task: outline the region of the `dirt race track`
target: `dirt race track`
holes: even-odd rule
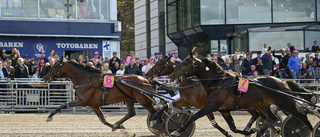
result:
[[[125,129],[112,132],[110,128],[102,124],[99,120],[95,114],[91,113],[71,114],[67,113],[59,113],[53,117],[53,121],[49,122],[46,122],[46,119],[49,114],[45,113],[27,114],[0,114],[0,136],[21,136],[26,137],[45,136],[43,137],[52,136],[57,136],[61,137],[68,136],[90,136],[95,137],[99,136],[114,137],[124,136],[123,137],[131,136],[142,137],[150,137],[154,136],[148,129],[146,124],[147,112],[137,112],[136,116],[124,123]],[[196,130],[194,136],[201,137],[207,136],[214,137],[221,137],[222,135],[217,129],[213,128],[205,116],[196,122]],[[251,117],[246,112],[234,112],[233,114],[236,124],[239,129],[243,129]],[[104,113],[108,122],[113,123],[118,120],[126,114],[122,112]],[[216,113],[215,112],[217,121],[222,127],[230,131],[226,123],[220,114]],[[313,126],[319,120],[313,116],[309,116],[309,120],[312,122]],[[236,134],[231,134],[234,136],[240,136],[242,135]],[[285,118],[284,114],[282,117]]]

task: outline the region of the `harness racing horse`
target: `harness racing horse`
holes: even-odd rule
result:
[[[159,110],[151,120],[151,125],[155,124],[157,119],[158,118],[162,115],[164,111],[173,106],[176,107],[187,107],[191,106],[195,107],[199,109],[203,108],[207,103],[207,93],[200,81],[195,81],[188,79],[184,79],[179,83],[179,87],[180,99],[177,100],[164,106],[161,110]],[[158,76],[169,75],[173,72],[176,67],[180,65],[180,62],[172,60],[171,61],[171,56],[165,56],[165,57],[157,62],[145,75],[147,79],[151,81],[153,77]],[[233,119],[230,113],[231,112],[221,112],[221,113],[227,122],[232,132],[248,135],[254,133],[253,129],[248,132],[252,125],[255,121],[260,115],[258,112],[251,108],[247,108],[246,110],[253,116],[247,125],[244,131],[236,129]],[[208,113],[207,116],[212,125],[216,128],[223,134],[226,136],[230,136],[227,131],[220,127],[216,121],[214,116],[213,113]]]
[[[76,62],[71,61],[65,62],[60,61],[55,63],[43,79],[47,82],[51,82],[51,78],[58,78],[65,77],[70,78],[74,85],[76,89],[77,99],[74,100],[68,103],[63,104],[49,115],[46,122],[52,121],[52,117],[59,111],[70,107],[84,106],[83,107],[87,106],[91,107],[102,123],[112,128],[112,132],[113,130],[125,128],[121,124],[135,115],[134,103],[137,101],[142,106],[151,114],[157,113],[153,106],[153,102],[149,99],[153,96],[143,93],[136,89],[123,84],[118,80],[123,80],[136,86],[142,88],[152,91],[153,90],[148,81],[142,77],[134,75],[120,76],[115,76],[114,87],[109,89],[108,90],[106,96],[102,89],[102,84],[101,80],[102,74],[100,70],[90,67],[82,65]],[[124,101],[128,109],[128,113],[121,119],[114,124],[111,124],[106,121],[99,106],[112,104]],[[105,96],[105,99],[102,97]]]
[[[274,89],[285,91],[290,91],[288,84],[276,78],[268,76],[266,77],[259,77],[250,80],[256,82],[254,83],[250,82],[249,85],[248,91],[240,96],[238,94],[237,85],[237,78],[234,74],[224,70],[216,63],[205,59],[202,60],[196,59],[191,56],[186,58],[179,67],[178,66],[170,76],[171,81],[174,81],[182,77],[197,76],[205,88],[207,92],[207,99],[208,103],[200,110],[189,119],[181,128],[171,134],[179,137],[181,131],[185,130],[188,125],[196,120],[201,117],[215,111],[226,112],[242,108],[247,108],[249,107],[254,108],[260,113],[267,119],[267,123],[263,126],[257,134],[257,136],[261,136],[269,126],[270,127],[277,119],[270,109],[270,105],[273,104],[285,111],[291,114],[305,123],[310,130],[312,130],[312,126],[305,115],[300,112],[296,107],[296,103],[293,98],[282,93],[259,86],[259,84],[267,87],[271,87]],[[217,78],[222,78],[219,82],[212,80]],[[215,87],[223,87],[220,89],[216,91]]]

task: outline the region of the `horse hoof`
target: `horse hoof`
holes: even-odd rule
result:
[[[51,120],[53,119],[48,117],[46,121],[47,122],[53,121]]]
[[[125,129],[125,127],[121,124],[119,125],[113,125],[112,132],[117,130],[118,129]]]
[[[158,122],[156,120],[152,120],[151,122],[150,120],[150,127],[152,127]]]
[[[180,133],[176,131],[175,131],[170,134],[173,136],[180,136]]]

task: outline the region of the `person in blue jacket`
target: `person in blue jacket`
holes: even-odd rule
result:
[[[293,53],[293,55],[289,58],[288,62],[288,66],[290,70],[291,76],[292,74],[292,79],[300,79],[301,73],[300,69],[301,67],[301,61],[299,57],[298,56],[299,53],[298,50],[294,50]]]

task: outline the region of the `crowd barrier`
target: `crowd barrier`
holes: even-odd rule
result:
[[[25,112],[38,111],[49,112],[59,107],[62,103],[69,102],[77,98],[75,90],[73,85],[71,81],[65,79],[61,79],[58,81],[53,81],[50,83],[46,83],[40,79],[26,78],[22,79],[22,78],[19,79],[17,78],[13,80],[8,80],[0,79],[0,111],[9,112]],[[320,85],[315,79],[301,79],[296,81],[300,83],[300,85],[309,89],[312,88],[312,90],[319,91]],[[120,102],[122,103],[118,103],[101,107],[102,111],[117,111],[121,110],[126,111],[126,106],[124,102]],[[79,110],[84,111],[91,111],[91,108],[85,107],[77,107],[73,108],[66,109],[74,113]],[[172,82],[171,84],[169,79],[165,78],[156,78],[159,82],[164,83],[168,83],[174,90],[175,86]],[[155,92],[165,94],[167,93],[164,90],[158,87]],[[137,102],[135,105],[135,109],[143,109]],[[294,79],[283,79],[286,80],[296,80]]]

